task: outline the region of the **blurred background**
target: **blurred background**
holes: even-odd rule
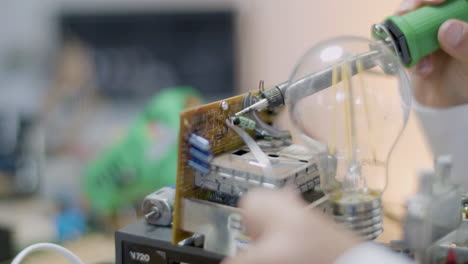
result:
[[[287,80],[296,62],[305,51],[321,40],[342,35],[353,35],[369,37],[370,27],[394,12],[400,1],[346,0],[255,0],[1,0],[0,8],[0,248],[11,249],[10,254],[32,243],[42,241],[67,242],[86,263],[112,262],[114,257],[113,231],[137,219],[140,199],[158,187],[171,184],[175,176],[175,148],[178,112],[186,107],[225,98],[239,93],[257,89],[258,80],[265,80],[266,88]],[[415,117],[412,117],[391,161],[390,182],[383,199],[394,218],[400,217],[406,197],[414,191],[416,170],[431,167],[431,157]],[[396,238],[399,234],[397,228],[388,228],[382,239]],[[282,116],[280,124],[288,127],[287,115]],[[0,259],[7,259],[7,251],[0,253]],[[155,180],[154,171],[160,172],[161,176]]]

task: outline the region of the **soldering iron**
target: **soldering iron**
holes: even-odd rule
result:
[[[372,37],[377,41],[382,42],[394,52],[400,59],[402,63],[409,68],[415,65],[424,57],[438,50],[440,46],[438,39],[438,31],[441,25],[446,21],[450,19],[456,19],[468,22],[468,0],[450,0],[445,3],[435,6],[425,6],[403,15],[396,15],[388,17],[383,23],[375,24],[372,28]],[[257,102],[237,113],[236,116],[240,116],[255,111],[261,111],[269,107],[274,108],[285,104],[285,90],[291,85],[288,81],[260,93],[261,99]],[[312,94],[331,86],[332,82],[332,74],[333,68],[328,68],[316,73],[312,73],[293,84],[300,86],[301,82],[305,83],[313,78],[317,85],[308,94]],[[363,69],[369,69],[376,66],[371,58],[379,55],[379,52],[371,49],[371,51],[357,56],[351,61],[352,69],[352,75],[357,73],[355,62],[359,60],[363,63]]]

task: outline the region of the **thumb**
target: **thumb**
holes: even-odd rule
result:
[[[459,20],[452,19],[447,21],[440,27],[438,37],[442,49],[451,56],[456,59],[462,62],[463,64],[468,66],[468,24]]]
[[[255,240],[271,229],[278,228],[286,214],[288,216],[295,213],[303,211],[305,204],[296,192],[286,188],[283,190],[274,190],[258,189],[250,191],[242,198],[239,205],[240,205],[242,217],[242,221],[247,230],[248,235],[252,237]]]

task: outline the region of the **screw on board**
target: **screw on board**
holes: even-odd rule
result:
[[[222,110],[225,111],[227,111],[229,109],[229,105],[228,102],[224,101],[222,101],[220,105]]]

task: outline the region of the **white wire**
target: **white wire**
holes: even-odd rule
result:
[[[239,135],[250,150],[253,155],[261,166],[262,169],[266,177],[272,179],[274,175],[273,174],[272,166],[270,161],[268,157],[249,134],[242,129],[233,124],[232,123],[229,119],[226,119],[226,125]]]
[[[68,259],[71,263],[76,264],[84,264],[80,258],[73,253],[67,249],[61,246],[55,244],[49,243],[39,243],[30,246],[24,249],[15,257],[11,263],[12,264],[20,264],[24,259],[26,257],[30,254],[34,252],[46,250],[44,251],[50,251],[58,254],[63,256]]]

